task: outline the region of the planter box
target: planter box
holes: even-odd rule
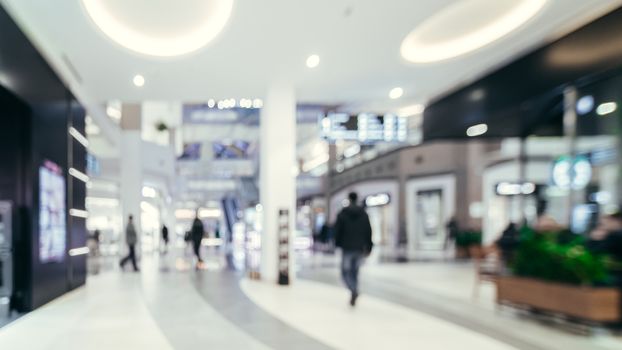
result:
[[[542,310],[556,312],[589,321],[600,322],[615,322],[621,320],[621,295],[619,290],[614,288],[598,288],[575,286],[543,281],[535,279],[503,276],[497,279],[497,303],[507,302],[529,306]]]
[[[455,254],[456,259],[467,259],[469,256],[469,252],[467,247],[456,247]]]
[[[483,250],[481,245],[470,245],[468,248],[468,252],[469,256],[473,259],[478,259],[482,258],[483,254]]]

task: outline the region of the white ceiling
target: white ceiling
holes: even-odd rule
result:
[[[352,107],[386,110],[410,103],[424,101],[467,81],[527,50],[555,38],[621,4],[622,0],[551,0],[540,14],[518,30],[471,54],[434,64],[416,65],[407,63],[400,55],[401,41],[420,23],[453,0],[235,0],[232,16],[225,28],[215,40],[198,51],[181,57],[159,58],[135,53],[113,42],[97,29],[85,12],[79,0],[0,0],[18,20],[79,97],[93,104],[113,99],[128,101],[160,100],[175,101],[204,101],[210,98],[262,97],[267,86],[279,79],[289,79],[296,88],[299,102],[348,105]],[[314,52],[321,56],[320,66],[312,70],[305,67],[306,57]],[[404,97],[395,102],[388,99],[388,91],[396,85],[404,88]],[[142,89],[132,85],[132,78],[137,72],[145,76],[147,82]],[[79,82],[64,62],[63,55],[71,62],[80,78]],[[126,18],[133,18],[138,15],[128,1]],[[167,21],[167,13],[160,13],[162,23]],[[166,0],[181,5],[184,1]]]

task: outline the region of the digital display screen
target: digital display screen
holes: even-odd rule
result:
[[[321,119],[321,129],[322,137],[331,141],[342,140],[358,141],[362,143],[387,142],[405,142],[407,138],[408,121],[406,117],[400,117],[395,115],[389,114],[382,116],[368,113],[364,113],[357,115],[352,115],[345,113],[332,113]]]
[[[250,143],[246,141],[240,140],[235,140],[231,142],[213,142],[213,150],[215,159],[247,159],[249,155],[249,149]]]
[[[39,169],[39,181],[40,185],[39,200],[40,204],[39,217],[39,259],[41,263],[61,262],[65,259],[66,245],[66,202],[65,179],[59,166],[47,160]]]

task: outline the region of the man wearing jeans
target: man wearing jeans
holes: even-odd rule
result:
[[[369,255],[373,247],[371,227],[368,215],[362,207],[357,205],[358,196],[354,191],[348,195],[349,201],[349,205],[339,213],[335,226],[335,238],[336,246],[342,249],[342,263],[341,267],[342,277],[349,290],[351,291],[351,297],[350,304],[354,307],[359,293],[358,286],[358,276],[359,268],[364,258]]]

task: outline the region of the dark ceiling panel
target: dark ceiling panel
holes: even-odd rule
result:
[[[618,74],[622,65],[622,7],[612,12],[552,43],[524,56],[469,85],[452,92],[432,102],[424,111],[424,140],[465,138],[467,127],[481,123],[487,123],[489,128],[486,137],[502,137],[523,136],[531,134],[554,135],[561,133],[562,97],[564,87],[571,83],[581,86],[593,84],[603,78]]]
[[[66,88],[39,53],[21,31],[2,6],[0,7],[0,83],[29,103],[34,103],[65,98]]]

